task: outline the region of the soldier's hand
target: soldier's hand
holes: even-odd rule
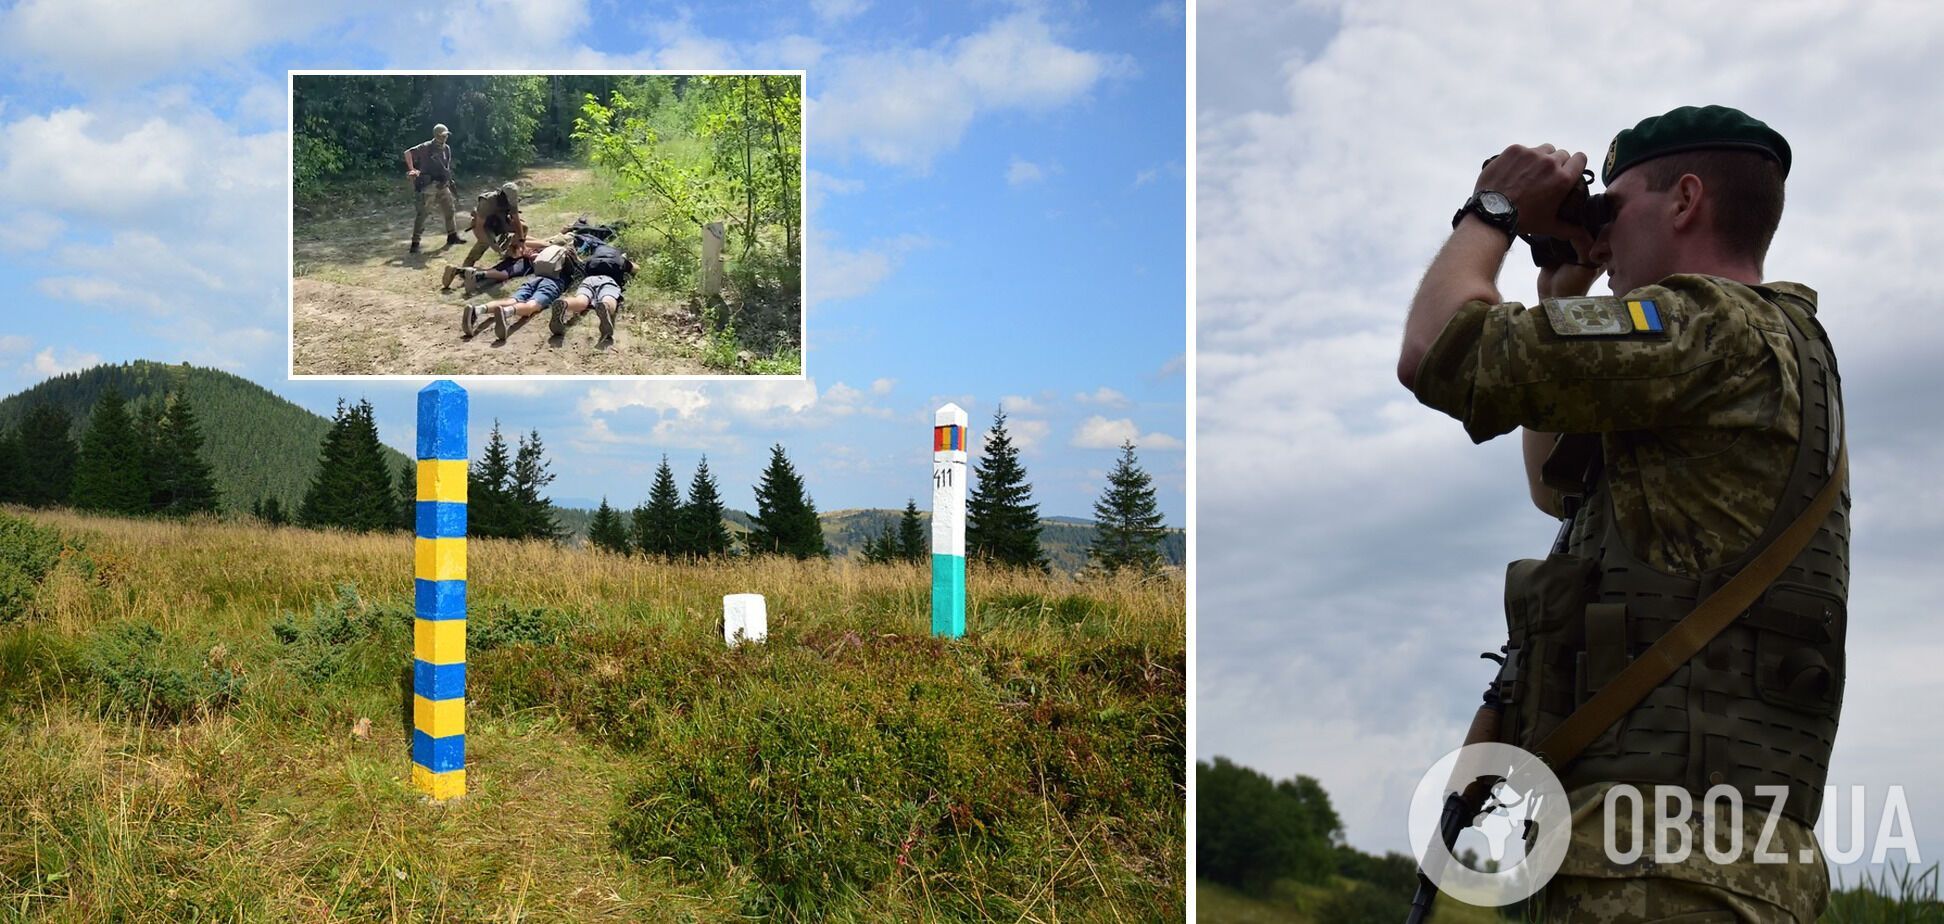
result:
[[[1491,189],[1506,195],[1518,211],[1517,231],[1577,240],[1586,237],[1583,230],[1578,231],[1559,221],[1557,215],[1562,203],[1575,186],[1581,184],[1587,158],[1584,153],[1557,150],[1550,143],[1534,147],[1513,145],[1483,166],[1474,191]]]
[[[421,171],[417,169],[409,169],[408,172],[408,177],[415,178],[420,175]]]

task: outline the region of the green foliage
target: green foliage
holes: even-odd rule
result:
[[[1920,873],[1909,866],[1886,868],[1874,876],[1866,869],[1856,884],[1846,885],[1840,871],[1829,903],[1820,920],[1829,924],[1937,924],[1944,921],[1944,901],[1940,901],[1940,866],[1934,865]]]
[[[322,442],[316,474],[298,512],[298,522],[309,527],[332,527],[361,532],[394,529],[399,514],[390,470],[377,434],[373,409],[367,399],[352,407],[339,403],[332,428]]]
[[[246,379],[225,372],[189,366],[137,361],[62,374],[0,401],[0,430],[18,426],[24,458],[33,464],[28,473],[35,498],[20,498],[20,502],[38,505],[65,503],[75,462],[76,420],[85,420],[104,391],[112,386],[131,399],[160,399],[171,393],[192,404],[199,419],[208,424],[200,457],[207,461],[221,506],[240,511],[265,498],[276,497],[286,512],[295,510],[316,473],[320,445],[334,423]],[[410,460],[389,447],[381,447],[388,470]]]
[[[1333,893],[1323,901],[1316,913],[1318,919],[1340,924],[1393,924],[1408,917],[1412,892],[1408,890],[1394,893],[1366,884],[1358,884]]]
[[[557,540],[564,535],[555,518],[550,501],[540,492],[556,478],[548,470],[539,433],[535,430],[519,441],[508,482],[507,497],[510,504],[509,525],[515,538]]]
[[[1326,880],[1335,865],[1334,847],[1342,828],[1316,781],[1302,776],[1278,785],[1260,773],[1216,756],[1212,765],[1204,762],[1196,764],[1198,876],[1258,894],[1282,877],[1315,884]]]
[[[967,501],[966,539],[968,555],[1004,566],[1046,569],[1046,559],[1038,543],[1041,530],[1037,505],[1031,501],[1031,489],[1018,453],[1005,427],[1005,415],[1003,409],[995,413],[993,426],[987,433],[981,457],[974,467],[975,480]]]
[[[512,538],[517,536],[517,526],[514,521],[510,487],[512,464],[510,452],[501,432],[499,421],[495,419],[484,451],[477,465],[468,465],[468,536],[484,538]]]
[[[149,511],[150,493],[146,475],[146,454],[121,392],[112,386],[103,393],[94,410],[82,442],[69,501],[80,509],[126,514],[143,514]]]
[[[907,504],[903,511],[899,521],[897,537],[897,555],[909,563],[920,563],[928,559],[927,540],[923,523],[914,499],[908,498]]]
[[[1146,573],[1158,570],[1162,561],[1160,545],[1166,533],[1150,477],[1136,462],[1134,445],[1131,440],[1123,443],[1121,456],[1108,476],[1108,486],[1094,506],[1097,534],[1089,550],[1089,559],[1096,566],[1109,574],[1128,567]]]
[[[293,79],[293,182],[299,202],[320,205],[333,181],[356,175],[404,176],[403,151],[431,136],[433,124],[444,123],[451,129],[454,169],[462,173],[509,170],[534,161],[536,135],[549,104],[549,81],[562,78],[506,75],[372,75],[368,76],[300,76]]]
[[[141,619],[108,624],[91,635],[81,651],[81,671],[100,694],[103,713],[168,725],[198,718],[227,708],[236,701],[243,688],[243,675],[214,648],[207,657],[194,653],[160,631],[153,623]]]
[[[467,645],[469,659],[474,654],[516,645],[557,646],[564,644],[571,633],[581,625],[580,621],[567,611],[538,607],[524,608],[501,602],[495,605],[480,607],[478,612],[468,614]]]
[[[633,511],[631,520],[632,538],[635,548],[645,555],[669,558],[690,552],[683,540],[682,522],[684,517],[680,492],[665,454],[657,469],[648,500]]]
[[[24,618],[28,613],[39,585],[60,560],[63,544],[60,536],[55,530],[0,512],[0,626]]]
[[[413,615],[403,607],[371,605],[359,596],[354,584],[340,584],[334,598],[315,603],[308,618],[287,611],[271,624],[271,632],[281,646],[278,658],[297,678],[315,687],[339,682],[346,686],[384,684],[394,675],[408,647]]]
[[[399,507],[397,526],[404,531],[416,533],[417,527],[417,464],[407,461],[398,467],[397,492]]]
[[[630,546],[627,529],[617,511],[609,505],[603,496],[589,529],[588,538],[595,547],[619,554],[627,554]]]
[[[728,530],[724,522],[726,511],[722,503],[716,482],[708,468],[706,455],[699,460],[679,517],[681,554],[705,558],[724,555],[728,552],[730,541]]]
[[[49,506],[66,502],[70,492],[78,449],[72,437],[73,417],[66,409],[36,400],[29,403],[31,390],[0,403],[0,421],[5,421],[7,407],[26,408],[17,430],[8,434],[7,446],[13,459],[12,480],[0,487],[0,497],[31,506]]]
[[[781,445],[774,444],[770,461],[755,489],[757,507],[748,541],[751,554],[784,554],[800,559],[828,555],[813,501],[806,495],[804,483],[787,458]]]
[[[187,398],[178,394],[170,394],[161,400],[166,407],[152,426],[153,438],[147,453],[151,511],[167,516],[179,516],[217,510],[219,498],[210,467],[203,457],[204,440],[199,424]]]

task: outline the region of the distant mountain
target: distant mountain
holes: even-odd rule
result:
[[[133,401],[174,391],[185,396],[197,416],[205,441],[204,451],[225,509],[246,510],[258,499],[274,496],[290,510],[296,510],[316,470],[321,442],[332,422],[250,381],[226,372],[193,366],[134,361],[58,375],[0,401],[0,428],[15,427],[33,405],[47,403],[65,410],[74,420],[77,441],[99,396],[112,384]],[[386,446],[387,467],[395,474],[408,460],[406,456]]]

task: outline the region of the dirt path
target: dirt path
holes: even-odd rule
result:
[[[438,291],[442,266],[463,260],[471,245],[468,225],[473,186],[461,182],[462,199],[456,219],[467,242],[446,247],[441,217],[428,218],[423,253],[407,254],[414,208],[402,182],[392,196],[350,196],[339,214],[324,218],[300,216],[295,223],[293,298],[293,371],[297,374],[414,374],[682,375],[717,373],[698,358],[705,339],[702,324],[682,301],[639,280],[631,282],[611,347],[597,350],[598,325],[590,311],[558,338],[550,337],[544,312],[513,326],[505,343],[494,343],[491,328],[469,340],[460,337],[460,315],[464,304],[510,296],[521,280],[514,280],[469,297],[456,286],[448,294]],[[577,217],[557,201],[566,189],[591,181],[585,167],[535,166],[517,176],[523,192],[522,212],[534,234],[552,233]]]

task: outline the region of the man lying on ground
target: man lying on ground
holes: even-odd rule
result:
[[[563,280],[571,278],[573,257],[568,256],[564,265],[552,273],[540,272],[537,255],[529,258],[536,273],[519,287],[512,297],[481,304],[465,306],[462,310],[461,328],[463,338],[471,338],[487,319],[495,326],[496,343],[507,340],[509,326],[544,310],[560,296],[564,287]]]
[[[533,270],[533,259],[547,246],[546,242],[521,239],[514,241],[511,248],[512,252],[490,269],[449,264],[444,267],[441,292],[449,292],[455,276],[461,279],[463,294],[469,295],[499,283],[531,274]]]
[[[624,298],[623,289],[624,280],[635,272],[636,266],[621,250],[609,244],[601,244],[585,259],[585,273],[573,295],[561,297],[553,302],[549,322],[550,331],[556,336],[564,335],[566,326],[591,307],[595,312],[600,324],[600,343],[611,343],[614,331],[614,319]]]

